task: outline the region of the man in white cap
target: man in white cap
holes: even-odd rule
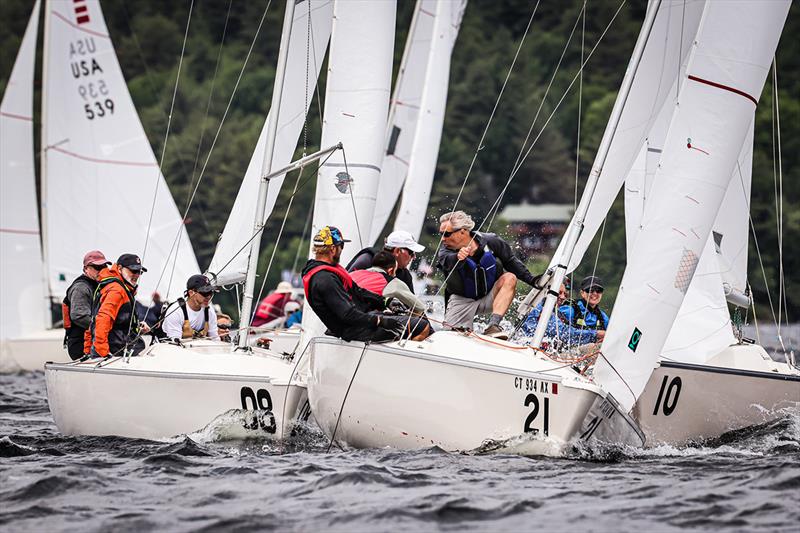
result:
[[[413,283],[413,278],[408,268],[416,255],[424,250],[424,246],[416,242],[416,241],[410,232],[402,230],[396,230],[387,236],[383,249],[391,253],[395,258],[397,262],[397,268],[394,275],[408,286],[412,293],[414,292]],[[356,254],[347,267],[348,272],[369,269],[372,265],[372,259],[380,249],[372,248],[365,248]]]

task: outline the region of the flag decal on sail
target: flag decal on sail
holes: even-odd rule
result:
[[[76,20],[78,24],[82,24],[90,22],[90,18],[88,14],[88,9],[84,2],[86,0],[74,0],[74,9],[76,16]]]
[[[628,344],[628,348],[635,352],[637,348],[641,338],[642,334],[639,329],[635,327],[633,331]]]
[[[675,288],[676,288],[685,294],[691,281],[697,266],[699,259],[697,255],[692,250],[684,249],[675,279],[674,284]]]

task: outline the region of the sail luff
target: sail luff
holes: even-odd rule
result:
[[[22,336],[45,329],[49,324],[49,306],[42,268],[37,266],[43,265],[40,238],[41,231],[38,218],[35,179],[33,116],[33,91],[36,49],[40,4],[37,0],[34,5],[0,105],[0,255],[2,262],[0,271],[0,339]]]
[[[650,198],[646,207],[641,230],[628,263],[603,344],[602,354],[595,367],[594,378],[627,409],[631,409],[650,377],[693,277],[717,216],[752,119],[753,109],[762,90],[789,8],[789,1],[763,2],[744,1],[735,3],[711,2],[706,5],[681,88],[676,112],[673,116]]]

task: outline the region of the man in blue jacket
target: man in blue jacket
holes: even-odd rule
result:
[[[559,349],[595,343],[602,342],[605,333],[603,330],[587,329],[573,326],[570,320],[561,309],[572,309],[571,305],[562,305],[566,302],[568,294],[566,287],[562,282],[557,300],[557,308],[551,315],[545,331],[545,337],[558,344],[557,348]],[[521,327],[522,335],[529,337],[534,335],[542,310],[543,304],[539,303],[530,313]]]
[[[602,331],[608,330],[609,316],[599,306],[604,288],[601,278],[594,276],[588,276],[581,281],[580,290],[581,298],[573,303],[561,306],[559,310],[570,322],[573,327],[589,330]]]

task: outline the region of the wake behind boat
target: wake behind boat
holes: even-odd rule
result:
[[[231,344],[205,340],[197,340],[181,344],[157,343],[138,356],[129,358],[120,357],[63,364],[49,363],[45,365],[48,402],[59,432],[65,435],[113,435],[135,438],[162,439],[199,430],[219,416],[232,409],[254,411],[255,416],[247,422],[250,429],[259,431],[266,438],[279,439],[288,434],[289,422],[299,415],[305,401],[305,385],[293,378],[294,366],[291,361],[258,348],[247,351],[235,351]]]

